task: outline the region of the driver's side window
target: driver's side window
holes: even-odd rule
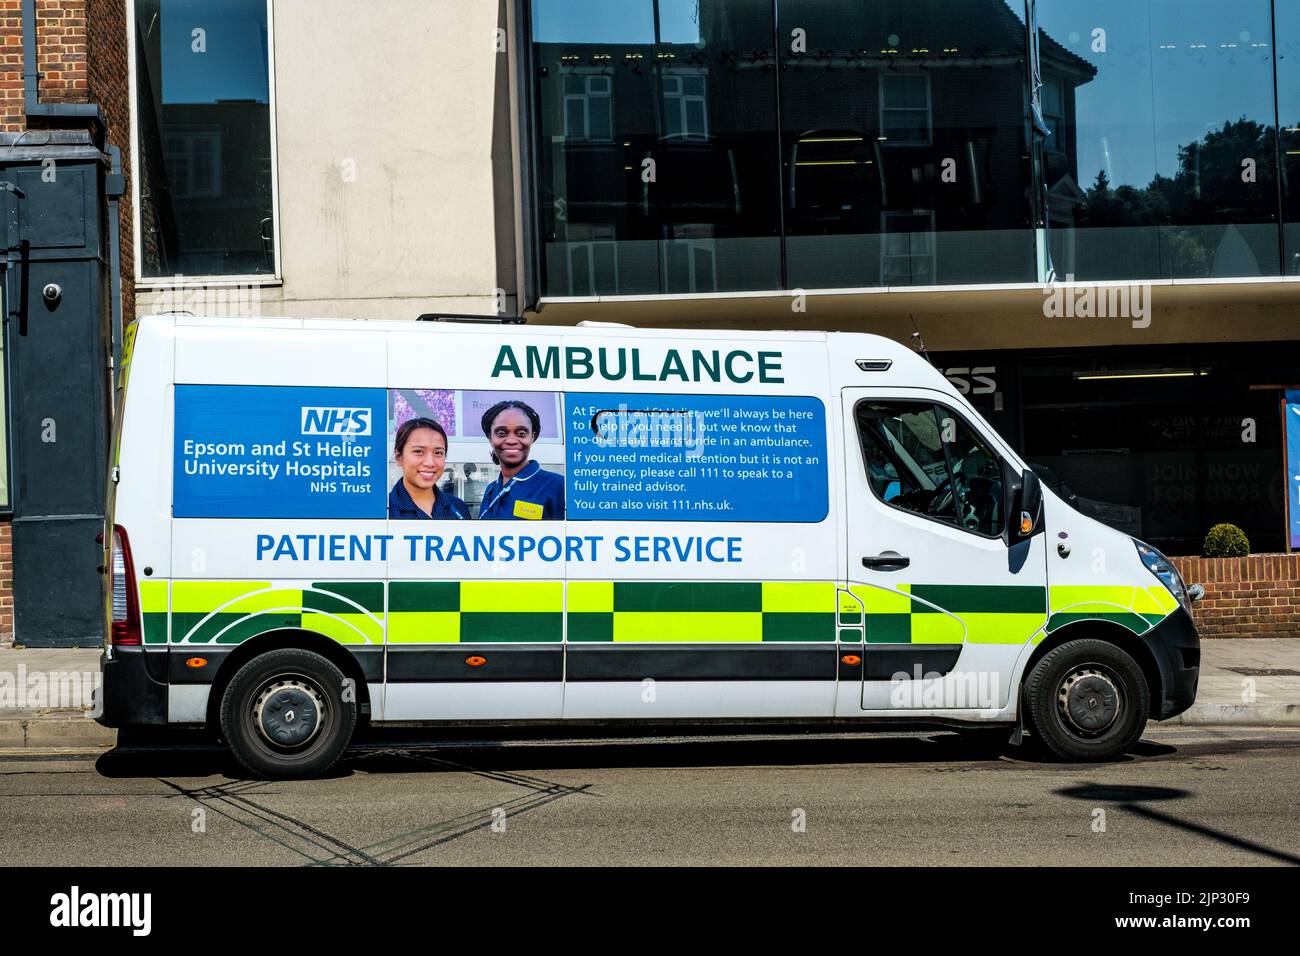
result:
[[[885,503],[989,537],[1000,535],[1004,525],[1002,462],[970,426],[950,409],[927,402],[863,400],[854,408],[867,476],[874,493]]]

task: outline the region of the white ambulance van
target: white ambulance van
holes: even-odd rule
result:
[[[245,768],[267,777],[320,773],[341,756],[359,723],[829,720],[1023,729],[1062,759],[1111,759],[1137,742],[1147,722],[1179,715],[1195,698],[1200,654],[1188,587],[1158,550],[1079,514],[1043,488],[1025,463],[925,359],[895,342],[868,334],[696,331],[281,319],[237,320],[155,315],[130,326],[109,501],[102,723],[111,727],[204,725],[216,729]]]

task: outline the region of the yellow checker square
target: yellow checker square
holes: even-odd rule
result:
[[[867,614],[907,614],[912,612],[912,599],[906,592],[910,585],[902,584],[897,591],[870,585],[852,585],[851,592],[862,600]]]
[[[1050,605],[1053,612],[1072,610],[1075,605],[1112,605],[1111,612],[1118,608],[1126,611],[1131,608],[1134,598],[1135,587],[1127,586],[1095,585],[1064,585],[1050,587]]]
[[[963,644],[965,634],[965,628],[960,620],[947,614],[939,613],[920,613],[911,615],[910,620],[911,643]]]
[[[612,612],[614,608],[614,582],[568,582],[566,604],[568,612]]]
[[[721,643],[762,641],[762,612],[615,612],[614,617],[613,640],[617,642],[639,642],[652,643],[675,642]]]
[[[830,613],[835,604],[836,585],[832,582],[763,582],[762,587],[762,610],[766,612],[807,613]]]
[[[455,611],[428,612],[424,611],[389,612],[387,634],[389,643],[456,643],[460,641],[460,613]]]
[[[270,582],[236,581],[174,581],[172,587],[172,613],[206,613],[217,609],[239,598],[257,591],[264,591],[272,586]]]
[[[164,613],[168,611],[168,581],[145,581],[140,583],[141,609],[142,613]]]
[[[562,612],[564,608],[564,596],[563,583],[556,581],[482,581],[476,582],[462,582],[460,586],[460,611],[467,612]]]
[[[1043,613],[968,613],[963,615],[967,630],[966,640],[971,643],[988,644],[1023,644],[1028,642],[1045,623]]]

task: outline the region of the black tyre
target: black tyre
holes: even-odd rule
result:
[[[1150,691],[1141,669],[1131,656],[1115,645],[1092,639],[1079,639],[1051,650],[1033,667],[1025,681],[1023,697],[1027,721],[1036,738],[1055,756],[1074,761],[1102,761],[1121,756],[1141,738],[1150,710]]]
[[[344,700],[346,677],[335,664],[319,654],[296,648],[285,648],[264,653],[243,665],[226,688],[221,705],[221,731],[228,747],[239,763],[257,776],[272,778],[303,777],[323,773],[342,755],[350,740],[358,718],[355,700]]]

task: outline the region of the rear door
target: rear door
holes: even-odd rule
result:
[[[987,428],[941,393],[923,389],[848,388],[841,393],[845,426],[848,591],[860,600],[865,634],[861,707],[867,711],[991,709],[1006,705],[1013,666],[1023,646],[1046,621],[1045,535],[1008,545],[1006,488],[1018,471],[1001,458]],[[847,606],[851,621],[856,601]]]

